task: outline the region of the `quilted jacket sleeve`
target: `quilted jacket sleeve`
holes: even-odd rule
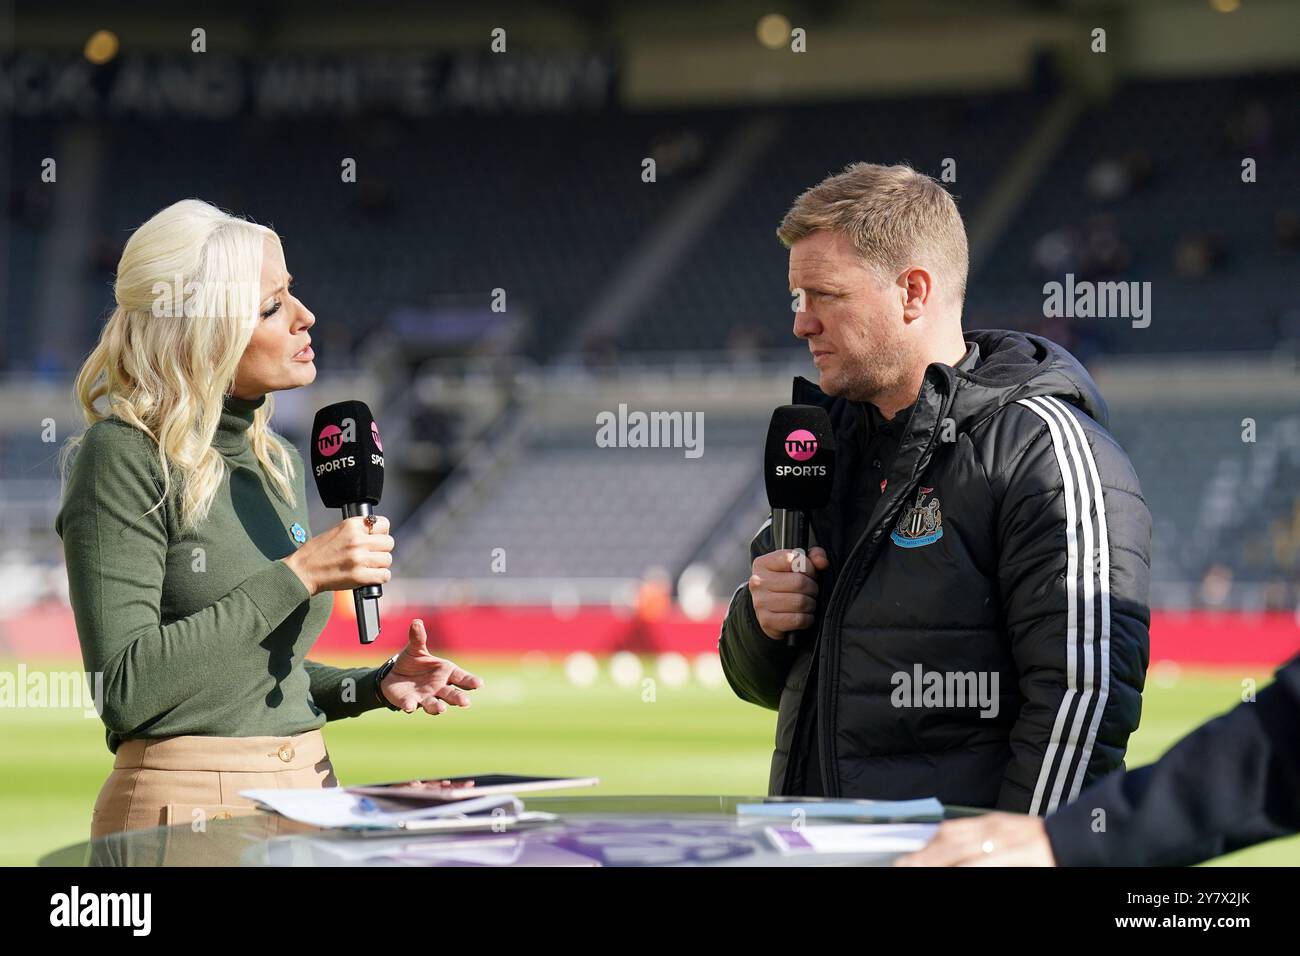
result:
[[[742,584],[734,594],[719,637],[718,648],[724,673],[732,689],[741,699],[771,710],[778,710],[781,695],[787,675],[799,650],[781,641],[775,641],[766,636],[759,626],[747,584]],[[775,550],[770,518],[754,537],[750,547],[751,560]]]
[[[1003,411],[1014,419],[1019,445],[994,480],[1002,491],[997,532],[999,539],[998,579],[1005,618],[1024,702],[1011,733],[1011,756],[998,797],[999,809],[1045,815],[1076,798],[1084,786],[1122,766],[1128,739],[1140,720],[1142,690],[1149,654],[1149,566],[1151,518],[1130,462],[1116,442],[1087,415],[1054,397],[1028,398]]]

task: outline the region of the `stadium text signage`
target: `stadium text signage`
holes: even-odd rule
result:
[[[599,110],[612,104],[615,74],[614,58],[601,54],[474,53],[440,56],[401,54],[349,57],[274,56],[257,60],[242,60],[216,53],[170,57],[130,55],[97,67],[81,57],[26,53],[0,58],[0,115],[40,117],[174,117],[219,120],[247,114],[265,117],[342,116],[380,111],[414,118],[455,111],[489,112],[510,111],[529,112]]]

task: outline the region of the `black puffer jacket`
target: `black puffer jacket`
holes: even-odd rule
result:
[[[768,793],[798,795],[809,748],[818,747],[825,796],[891,799],[936,796],[945,803],[1045,814],[1070,801],[1088,783],[1122,766],[1129,735],[1138,726],[1148,656],[1150,516],[1128,457],[1106,430],[1108,411],[1092,378],[1068,352],[1041,336],[987,329],[964,334],[980,348],[982,363],[969,373],[938,363],[928,366],[881,497],[860,540],[844,541],[845,496],[855,488],[868,419],[861,404],[828,396],[802,378],[795,379],[793,402],[822,405],[831,417],[837,444],[835,491],[830,506],[810,513],[813,542],[827,549],[831,569],[821,575],[816,625],[793,649],[766,637],[759,628],[747,586],[737,589],[722,628],[718,647],[727,680],[740,698],[779,712]],[[753,539],[752,558],[773,550],[770,523]],[[997,709],[974,701],[979,680],[987,692],[996,688]],[[815,694],[815,720],[806,716]]]

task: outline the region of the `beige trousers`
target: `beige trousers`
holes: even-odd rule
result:
[[[92,815],[91,839],[117,832],[261,813],[253,801],[239,795],[239,790],[337,787],[338,783],[320,729],[284,737],[242,737],[179,736],[122,741],[116,754],[114,767],[98,794]]]

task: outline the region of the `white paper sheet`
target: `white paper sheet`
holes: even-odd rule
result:
[[[938,828],[938,824],[857,824],[837,825],[814,824],[797,828],[767,826],[764,832],[775,847],[785,854],[831,853],[874,854],[899,854],[913,852],[922,848],[932,839]]]
[[[502,814],[514,816],[523,810],[523,802],[512,795],[498,795],[447,803],[427,805],[408,810],[392,811],[379,809],[378,805],[368,797],[352,793],[343,788],[323,788],[319,789],[266,789],[240,791],[241,795],[257,801],[277,813],[300,822],[326,828],[349,827],[372,828],[391,828],[401,821],[490,814],[499,808]]]

